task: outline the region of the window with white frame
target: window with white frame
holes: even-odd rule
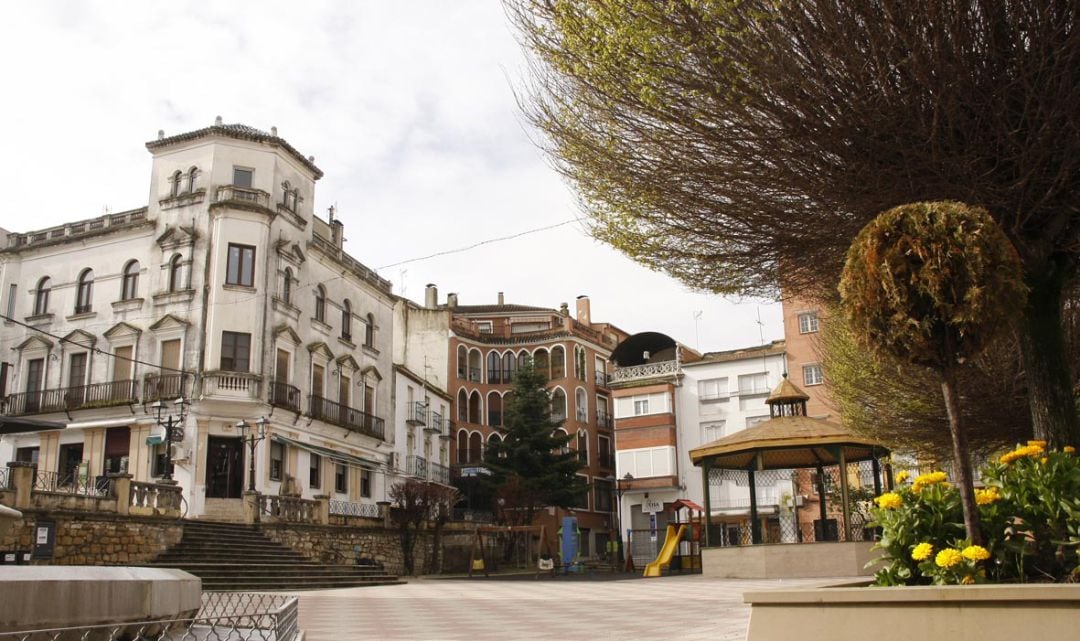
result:
[[[660,476],[669,476],[675,474],[675,448],[671,446],[664,446],[660,447],[645,448],[630,450],[622,450],[617,452],[619,473],[623,475],[629,473],[636,479]]]
[[[634,399],[634,415],[636,416],[649,414],[649,398],[644,398],[640,399]]]
[[[493,333],[493,321],[477,321],[476,323],[478,332],[484,334],[489,334]]]
[[[803,382],[805,386],[819,385],[823,383],[823,372],[820,364],[815,363],[802,366],[803,378]]]
[[[740,395],[768,393],[769,391],[766,372],[742,375],[738,376],[738,387]]]
[[[813,312],[805,312],[798,315],[799,330],[801,334],[811,333],[815,333],[819,331],[819,321],[816,310]]]
[[[724,377],[703,380],[699,381],[698,388],[700,400],[716,400],[728,397],[728,379]]]
[[[724,429],[726,421],[712,421],[701,424],[702,432],[702,443],[708,443],[719,439],[724,436]]]
[[[644,394],[615,399],[615,418],[621,418],[654,414],[661,414],[669,412],[669,398],[667,393],[663,392]]]

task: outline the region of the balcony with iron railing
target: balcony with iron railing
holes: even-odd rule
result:
[[[298,413],[301,411],[302,395],[300,389],[292,385],[283,382],[275,381],[270,384],[269,403],[276,407],[281,407]]]
[[[123,405],[137,402],[137,383],[133,379],[101,383],[11,394],[5,400],[3,413],[9,416],[26,415]]]
[[[514,377],[514,371],[496,370],[488,369],[487,382],[490,384],[512,384]]]
[[[358,409],[352,408],[329,400],[320,396],[309,395],[309,413],[311,417],[329,423],[381,440],[385,440],[385,428],[383,419]]]
[[[598,455],[598,463],[600,468],[605,469],[615,469],[615,457],[613,452],[601,450]]]
[[[482,377],[481,376],[481,368],[477,367],[468,367],[468,380],[474,382],[480,382]]]
[[[429,462],[423,457],[409,454],[406,458],[406,472],[408,475],[422,479],[428,479]]]
[[[596,371],[594,379],[597,386],[603,387],[607,387],[608,383],[608,377],[606,373],[602,371]]]
[[[444,422],[440,413],[432,411],[428,415],[428,420],[426,424],[424,424],[424,430],[429,433],[444,434]]]
[[[597,412],[597,423],[598,427],[605,429],[612,429],[613,425],[613,421],[611,416],[607,413]]]
[[[429,480],[446,485],[450,484],[451,473],[449,467],[435,462],[428,462]]]
[[[143,401],[148,402],[160,400],[169,400],[189,395],[188,383],[192,378],[192,374],[178,373],[152,374],[145,377],[143,383]]]
[[[413,425],[426,425],[428,417],[428,407],[426,403],[417,401],[409,403],[406,409],[406,423]]]

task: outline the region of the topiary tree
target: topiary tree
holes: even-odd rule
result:
[[[857,339],[875,353],[893,355],[939,373],[952,440],[952,450],[968,539],[977,544],[981,542],[967,439],[961,416],[957,381],[959,365],[980,352],[1011,320],[1014,313],[1023,307],[1026,296],[1019,257],[1010,242],[984,209],[949,201],[914,203],[893,208],[879,215],[859,233],[849,250],[840,284],[841,308]]]

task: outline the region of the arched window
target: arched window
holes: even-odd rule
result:
[[[188,173],[187,190],[189,192],[194,192],[197,178],[199,174],[198,168],[194,166],[191,166]]]
[[[482,401],[480,393],[474,390],[469,397],[468,408],[469,406],[468,418],[469,422],[475,424],[481,424],[482,406]]]
[[[365,340],[364,344],[369,347],[374,347],[375,325],[375,319],[373,313],[368,313],[366,317],[365,336]]]
[[[171,184],[170,189],[170,197],[177,197],[181,192],[183,179],[181,170],[176,170],[172,175],[170,180]]]
[[[489,451],[493,446],[497,446],[502,444],[504,440],[499,434],[493,433],[488,437],[488,445]],[[506,451],[499,451],[498,456],[500,458],[506,458]]]
[[[570,451],[569,442],[569,436],[567,432],[560,427],[553,432],[553,436],[559,440],[561,444],[555,449],[556,453],[565,454]]]
[[[577,388],[575,392],[575,412],[576,420],[581,423],[588,423],[587,393],[585,389],[581,388]]]
[[[128,262],[123,271],[122,284],[122,293],[121,300],[131,300],[137,298],[138,284],[138,279],[140,268],[138,260],[132,260]]]
[[[469,438],[469,444],[468,461],[472,463],[478,463],[482,461],[482,435],[478,432],[473,432]]]
[[[459,345],[457,352],[457,374],[459,379],[467,380],[468,372],[468,349],[463,345]]]
[[[169,264],[168,283],[168,291],[173,292],[179,291],[182,287],[182,258],[180,254],[174,254],[170,260]]]
[[[282,300],[286,303],[291,304],[291,292],[293,276],[291,268],[285,267],[284,278],[282,290]]]
[[[51,289],[51,283],[50,278],[46,276],[40,279],[37,285],[35,294],[34,313],[36,315],[44,314],[48,313],[48,308],[49,296]]]
[[[341,333],[341,337],[346,340],[351,340],[351,325],[352,315],[351,304],[348,299],[344,299],[342,306]]]
[[[566,419],[567,415],[567,398],[565,392],[560,388],[555,388],[551,394],[551,419],[554,421],[562,421]]]
[[[92,312],[92,294],[94,278],[93,271],[89,268],[82,271],[79,277],[77,287],[77,298],[75,308],[75,314]]]
[[[287,181],[282,183],[283,194],[283,198],[282,203],[285,208],[293,212],[294,207],[291,201],[292,197],[291,184]]]
[[[551,362],[551,376],[552,380],[557,380],[565,377],[566,367],[565,348],[561,346],[554,346],[551,350],[550,360]]]
[[[464,463],[468,462],[468,432],[465,430],[459,430],[457,437],[457,461],[460,463]]]
[[[503,426],[503,409],[502,398],[499,393],[493,391],[488,394],[488,425],[498,427]]]
[[[473,349],[469,351],[469,380],[475,382],[480,382],[482,379],[482,357],[481,352],[477,349]]]
[[[324,287],[322,285],[318,285],[315,290],[315,308],[314,312],[316,321],[325,322],[325,309],[326,295]]]
[[[522,351],[518,354],[517,361],[517,365],[519,369],[525,366],[526,362],[530,361],[531,355],[526,351]]]
[[[502,382],[501,356],[496,352],[492,351],[488,353],[487,360],[487,380],[489,384],[498,384]]]
[[[457,410],[458,420],[461,422],[468,422],[468,396],[465,390],[460,389],[457,398]]]
[[[589,443],[588,433],[584,430],[579,430],[577,434],[576,444],[576,448],[579,460],[583,465],[587,465],[589,460],[588,453],[588,441]]]
[[[549,363],[549,355],[546,349],[540,348],[533,353],[533,361],[535,369],[539,372],[546,378],[550,378]]]
[[[502,363],[503,369],[503,381],[506,383],[512,383],[516,369],[517,361],[516,355],[511,352],[508,352],[503,355]]]
[[[576,345],[574,348],[574,364],[575,376],[579,381],[587,381],[586,360],[586,352],[584,347]]]

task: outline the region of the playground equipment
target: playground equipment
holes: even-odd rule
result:
[[[644,577],[658,577],[676,561],[676,568],[680,571],[700,571],[700,544],[703,521],[703,507],[688,499],[679,499],[671,504],[666,511],[672,513],[674,518],[666,526],[664,543],[655,560],[647,564],[644,573]]]
[[[647,564],[644,573],[644,577],[658,577],[662,575],[662,570],[670,566],[672,557],[674,556],[679,544],[686,532],[687,528],[686,524],[678,524],[678,528],[676,531],[676,525],[670,523],[666,526],[665,541],[657,557],[654,561]]]
[[[498,550],[503,550],[505,559],[523,567],[531,564],[533,559],[532,540],[535,534],[536,540],[537,576],[541,570],[552,570],[551,558],[545,526],[503,526],[485,525],[476,527],[474,542],[470,553],[469,576],[473,576],[474,571],[483,573],[488,577],[490,569],[497,566],[496,555]]]

